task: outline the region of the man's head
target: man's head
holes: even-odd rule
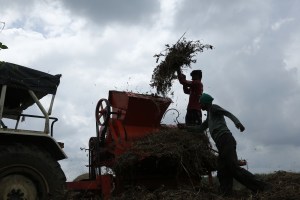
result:
[[[201,80],[202,78],[202,71],[200,70],[193,70],[190,74],[192,78],[192,80]]]
[[[208,94],[204,93],[203,93],[200,98],[201,109],[204,110],[206,110],[211,106],[214,99],[213,97]]]

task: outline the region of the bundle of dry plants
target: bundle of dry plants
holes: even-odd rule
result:
[[[144,138],[135,142],[132,147],[130,152],[122,155],[118,158],[117,163],[114,169],[117,175],[127,173],[129,169],[133,169],[146,159],[151,160],[156,163],[156,166],[163,167],[163,165],[168,166],[173,165],[169,168],[175,169],[179,173],[183,173],[190,177],[205,175],[209,171],[214,171],[216,168],[216,163],[217,157],[211,147],[210,142],[206,134],[194,133],[188,132],[184,130],[176,128],[164,128],[158,132],[151,134]]]
[[[202,44],[199,40],[195,41],[188,41],[183,37],[178,40],[177,44],[171,45],[167,44],[165,45],[166,49],[161,53],[153,55],[156,59],[156,64],[161,60],[159,64],[155,68],[153,72],[152,77],[150,84],[151,88],[156,88],[157,94],[165,96],[170,92],[173,80],[177,78],[176,72],[180,71],[184,68],[191,68],[191,63],[196,63],[196,59],[195,57],[197,53],[202,52],[206,49],[213,49],[213,46],[208,44]]]

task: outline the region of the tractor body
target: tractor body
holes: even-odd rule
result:
[[[52,75],[11,63],[4,62],[0,62],[0,88],[1,92],[0,101],[0,160],[0,199],[49,199],[51,197],[55,199],[64,199],[65,189],[65,176],[58,162],[67,157],[63,150],[63,144],[56,141],[53,136],[53,125],[58,119],[51,116],[52,108],[55,97],[56,91],[60,81],[60,75]],[[41,113],[40,115],[25,114],[22,112],[32,105],[36,105]],[[52,96],[48,109],[41,103],[40,99],[47,95]],[[24,128],[20,128],[20,122],[26,119],[34,123]],[[34,125],[38,120],[42,120],[42,130],[35,130]]]

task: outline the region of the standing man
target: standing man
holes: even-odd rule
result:
[[[215,104],[211,104],[214,98],[204,92],[200,98],[200,102],[203,110],[207,111],[207,118],[201,125],[197,127],[197,131],[203,132],[208,128],[211,136],[215,143],[219,153],[218,160],[218,168],[217,176],[219,180],[220,186],[220,191],[223,196],[228,196],[232,194],[233,182],[233,178],[254,192],[262,191],[272,188],[269,184],[259,180],[251,173],[245,169],[239,166],[238,161],[236,150],[236,141],[232,135],[226,124],[224,116],[225,116],[232,120],[237,128],[242,132],[246,129],[239,120],[233,114],[219,106]],[[195,128],[192,130],[196,130]]]
[[[179,83],[183,85],[183,89],[184,93],[189,95],[189,100],[187,108],[187,112],[185,117],[185,121],[186,125],[200,125],[202,122],[202,117],[201,106],[199,102],[199,99],[203,91],[203,85],[201,81],[202,77],[202,71],[200,70],[193,70],[190,75],[191,75],[192,79],[191,81],[186,80],[186,76],[179,71],[178,72],[177,71]]]

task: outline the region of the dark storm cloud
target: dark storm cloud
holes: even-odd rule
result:
[[[176,27],[180,27],[198,30],[200,32],[202,32],[211,29],[221,29],[224,31],[228,30],[237,31],[232,29],[244,23],[244,19],[248,17],[248,13],[257,8],[257,4],[252,4],[252,6],[245,9],[243,5],[242,1],[207,1],[190,0],[185,2],[178,12],[176,19],[177,25]]]
[[[88,1],[74,0],[66,0],[62,2],[66,8],[70,10],[73,15],[78,15],[92,20],[92,21],[100,26],[105,25],[112,23],[119,23],[133,25],[151,21],[152,15],[160,11],[160,3],[156,0],[131,0],[127,1],[113,0],[92,0]]]
[[[270,25],[268,30],[259,32],[260,38],[259,47],[255,48],[251,51],[242,51],[229,61],[226,73],[228,88],[231,88],[227,94],[233,96],[239,94],[236,102],[240,101],[243,112],[246,116],[245,120],[252,122],[251,126],[253,133],[253,139],[260,138],[260,142],[266,145],[279,144],[292,144],[296,145],[300,143],[300,139],[296,137],[300,126],[290,126],[296,116],[293,110],[299,110],[299,108],[291,103],[291,99],[299,99],[300,88],[298,82],[297,68],[288,69],[284,62],[286,49],[288,48],[287,44],[291,42],[292,34],[298,31],[297,23],[292,23],[279,30],[272,31]]]
[[[299,72],[285,63],[287,49],[293,42],[295,33],[299,33],[299,17],[297,9],[300,5],[300,1],[257,1],[253,2],[239,1],[204,1],[190,0],[183,3],[176,16],[176,30],[180,31],[189,29],[189,35],[198,39],[208,38],[214,40],[208,41],[217,48],[210,53],[210,61],[205,61],[211,65],[209,69],[204,69],[204,90],[208,89],[217,96],[219,101],[230,107],[238,110],[240,119],[246,124],[246,129],[249,133],[248,140],[268,146],[282,144],[299,145],[300,141],[298,134],[300,126],[292,122],[297,118],[297,114],[300,109],[296,104],[296,98],[300,103],[300,87],[298,82]],[[207,89],[208,85],[213,87]]]
[[[176,16],[176,23],[174,27],[178,30],[189,30],[195,34],[202,34],[206,36],[210,34],[220,35],[227,38],[236,36],[236,41],[241,38],[246,39],[257,33],[257,31],[267,27],[266,25],[282,18],[286,18],[290,16],[298,16],[298,9],[300,6],[300,1],[282,1],[278,0],[272,1],[261,1],[257,0],[251,1],[241,1],[235,0],[225,1],[185,0],[180,8]],[[240,37],[239,33],[244,33],[243,37]]]

